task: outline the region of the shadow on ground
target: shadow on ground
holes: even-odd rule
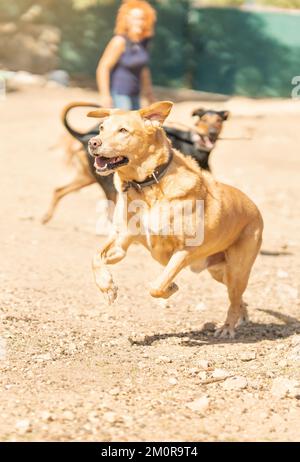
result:
[[[287,338],[295,334],[300,334],[300,321],[293,317],[271,310],[267,310],[259,309],[263,312],[275,317],[278,320],[283,322],[283,324],[271,323],[256,323],[250,322],[236,330],[236,339],[223,339],[213,337],[216,326],[211,323],[207,323],[199,330],[195,330],[173,333],[164,333],[144,336],[143,340],[128,339],[132,345],[147,346],[151,346],[153,343],[171,338],[182,338],[181,345],[189,347],[200,346],[206,344],[235,343],[255,343],[264,340],[272,340],[276,341],[280,338]]]

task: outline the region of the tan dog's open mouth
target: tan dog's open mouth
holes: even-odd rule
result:
[[[103,156],[95,157],[95,161],[94,165],[96,169],[96,173],[101,175],[101,174],[110,170],[115,170],[115,169],[124,165],[128,164],[129,161],[127,157],[121,156],[117,156],[109,158]]]

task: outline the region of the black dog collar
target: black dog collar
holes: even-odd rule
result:
[[[131,187],[135,189],[137,192],[141,192],[143,188],[150,186],[154,184],[158,184],[160,180],[165,174],[169,166],[173,159],[173,151],[174,150],[170,149],[169,154],[168,161],[165,163],[157,167],[152,174],[142,181],[141,182],[133,180],[126,182],[124,188],[123,187],[123,192],[127,192]]]

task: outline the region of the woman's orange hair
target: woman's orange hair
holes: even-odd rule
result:
[[[118,11],[116,21],[115,34],[120,35],[128,35],[127,16],[131,9],[139,9],[143,11],[145,15],[145,22],[144,31],[141,39],[152,37],[154,34],[154,28],[156,20],[156,11],[147,1],[143,0],[123,0],[123,3],[120,7]]]

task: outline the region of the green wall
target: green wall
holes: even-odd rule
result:
[[[193,51],[197,64],[193,72],[193,88],[228,94],[238,94],[254,96],[290,96],[291,90],[291,80],[294,75],[300,75],[300,15],[277,13],[255,13],[243,11],[236,9],[220,9],[208,8],[192,12],[192,19],[190,40],[193,44]]]

